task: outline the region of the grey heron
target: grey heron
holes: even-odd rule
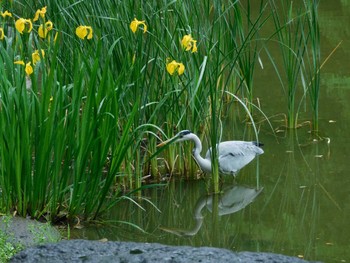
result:
[[[256,156],[264,153],[263,149],[259,148],[264,144],[252,141],[226,141],[218,144],[218,154],[219,172],[223,174],[228,174],[235,175],[242,168],[253,160]],[[193,150],[193,156],[197,163],[204,173],[211,173],[211,147],[207,152],[204,159],[200,154],[202,150],[202,143],[197,135],[188,130],[183,130],[176,135],[172,138],[161,143],[157,145],[159,147],[167,144],[171,142],[178,142],[190,140],[194,142],[195,146]]]

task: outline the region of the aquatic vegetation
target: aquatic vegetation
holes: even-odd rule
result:
[[[141,1],[58,1],[49,0],[44,8],[38,1],[29,7],[26,1],[13,1],[1,12],[0,43],[0,161],[1,206],[6,212],[15,210],[19,215],[52,220],[73,219],[78,216],[87,220],[96,218],[119,201],[125,190],[141,189],[149,183],[163,180],[165,172],[172,176],[179,174],[189,179],[199,177],[198,166],[190,157],[192,149],[189,144],[182,147],[173,145],[161,153],[156,147],[159,140],[174,136],[179,130],[189,129],[198,134],[205,145],[215,145],[222,140],[223,120],[229,114],[240,116],[241,110],[226,112],[226,104],[243,103],[243,123],[255,127],[254,121],[266,118],[260,105],[255,105],[254,90],[254,70],[263,50],[269,55],[268,44],[283,33],[292,35],[292,31],[285,31],[288,26],[287,22],[275,23],[276,27],[272,35],[264,36],[263,26],[273,17],[270,2],[260,1],[253,14],[252,2],[205,1],[200,4],[190,1],[174,1],[167,3],[145,4]],[[215,149],[212,154],[212,177],[214,192],[219,192],[219,168]],[[279,43],[286,48],[285,54],[293,58],[294,47],[280,39]],[[304,35],[297,44],[302,43],[299,54],[304,54],[309,47]],[[258,140],[258,132],[256,131],[241,140]],[[275,63],[276,73],[281,72],[282,68],[290,69],[287,63],[282,65]],[[317,59],[317,35],[315,35],[314,54]],[[298,74],[294,74],[291,79],[297,82]],[[236,140],[234,132],[230,137]],[[300,11],[299,17],[306,16]],[[293,91],[299,87],[294,84]]]
[[[53,29],[53,23],[50,21],[48,21],[44,24],[42,24],[39,26],[38,33],[41,38],[46,38],[47,35],[49,31]]]
[[[197,52],[198,48],[197,50],[197,41],[193,39],[191,35],[189,34],[190,35],[186,35],[182,38],[181,43],[183,47],[186,51],[191,51],[193,53]]]
[[[32,59],[33,65],[34,65],[42,59],[40,58],[45,56],[45,51],[43,50],[41,50],[41,55],[39,54],[39,50],[35,50],[32,54]]]
[[[42,8],[37,10],[33,19],[34,22],[38,20],[40,18],[38,17],[45,18],[45,15],[47,11],[47,7],[45,6],[46,7],[42,7]]]
[[[146,33],[147,31],[147,26],[144,20],[142,21],[140,21],[135,18],[134,19],[130,24],[130,28],[134,34],[135,33],[136,33],[137,30],[140,25],[144,26],[143,27],[143,33]]]
[[[81,26],[83,25],[76,27],[76,34],[79,38],[83,39],[87,38],[88,39],[92,39],[93,35],[93,30],[91,26]]]
[[[1,12],[1,16],[4,18],[8,17],[12,17],[12,13],[11,13],[7,10],[4,11],[6,12]]]
[[[312,111],[312,124],[314,133],[319,131],[319,118],[318,114],[319,110],[319,99],[321,75],[320,71],[322,66],[321,63],[320,35],[320,31],[318,23],[318,11],[319,1],[314,1],[312,2],[305,2],[305,8],[307,11],[307,17],[306,24],[307,22],[308,33],[304,38],[304,45],[307,45],[310,41],[310,51],[306,48],[306,54],[305,59],[303,65],[304,77],[308,79],[308,84],[302,83],[307,87],[303,88],[309,92]]]
[[[20,60],[19,61],[15,61],[14,64],[21,65],[25,67],[25,71],[27,75],[31,75],[33,72],[33,67],[31,66],[31,62],[29,62],[25,63],[24,61]]]
[[[175,62],[177,61],[173,60],[167,64],[166,67],[167,70],[170,75],[172,75],[176,72],[178,75],[182,75],[183,74],[185,70],[185,65],[184,67],[183,63]]]
[[[32,21],[29,19],[20,18],[16,20],[15,25],[16,28],[20,34],[26,33],[30,33],[31,32],[33,28]]]
[[[287,103],[287,128],[298,128],[298,117],[299,109],[297,107],[297,96],[301,85],[303,88],[302,93],[309,93],[313,110],[313,125],[316,132],[318,129],[318,102],[320,67],[320,48],[317,15],[317,11],[318,1],[314,1],[307,3],[303,6],[295,7],[291,1],[287,5],[283,2],[278,5],[273,1],[271,1],[272,9],[277,11],[272,13],[278,41],[281,51],[283,61],[285,77],[280,74],[281,69],[278,65],[274,65],[277,74],[286,95]],[[283,10],[282,14],[276,10],[280,8]],[[304,102],[302,97],[299,104]]]

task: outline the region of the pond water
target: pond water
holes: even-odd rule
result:
[[[296,130],[283,131],[274,136],[267,126],[261,126],[259,139],[264,142],[265,153],[242,170],[236,178],[226,177],[221,179],[223,195],[208,195],[208,180],[190,181],[175,181],[164,187],[143,190],[142,195],[156,206],[145,200],[139,203],[144,209],[129,201],[122,202],[110,215],[111,219],[129,222],[142,228],[144,232],[131,225],[121,224],[110,226],[94,226],[71,230],[71,238],[98,239],[151,242],[175,245],[208,246],[227,248],[236,251],[258,251],[280,253],[307,259],[328,262],[350,262],[350,175],[349,154],[350,142],[348,135],[350,120],[350,81],[349,68],[350,1],[321,1],[319,11],[323,60],[342,41],[341,45],[322,68],[322,77],[320,103],[320,128],[322,140],[313,141],[307,124]],[[267,92],[277,85],[273,78],[269,78],[269,68],[257,72],[256,87],[256,96],[260,98],[263,110],[269,116],[286,111],[284,102],[279,87],[272,92]],[[273,122],[274,128],[281,124],[277,117]],[[261,192],[255,190],[257,183],[263,188]],[[231,134],[226,134],[225,139],[229,139]]]

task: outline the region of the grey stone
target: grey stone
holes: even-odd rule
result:
[[[89,263],[100,263],[104,262],[121,263],[138,263],[161,262],[173,263],[192,262],[198,262],[202,263],[211,262],[239,262],[243,263],[260,262],[272,262],[303,263],[308,262],[298,258],[270,253],[241,252],[235,253],[226,249],[207,247],[171,246],[154,243],[116,242],[106,242],[82,240],[70,240],[54,243],[41,245],[29,248],[15,255],[10,261],[14,263],[18,262],[29,263],[42,263],[47,262],[54,263],[69,262],[76,263],[80,262]]]

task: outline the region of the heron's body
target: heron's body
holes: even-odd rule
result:
[[[219,169],[220,173],[225,174],[230,174],[234,175],[242,168],[253,160],[256,156],[264,153],[263,149],[259,148],[262,144],[256,142],[248,141],[226,141],[218,144],[218,157]],[[200,140],[197,135],[187,130],[185,130],[180,132],[173,138],[161,144],[164,144],[170,141],[174,141],[176,142],[180,141],[191,140],[194,142],[195,146],[193,150],[193,157],[204,172],[209,173],[211,172],[211,147],[207,152],[204,159],[200,154],[202,150],[202,145]]]
[[[252,161],[257,155],[264,153],[264,151],[260,148],[256,142],[244,141],[226,141],[218,144],[218,157],[219,169],[221,173],[226,174],[230,174],[234,175],[242,168]],[[211,162],[211,148],[206,152],[205,158]],[[210,170],[204,172],[208,172],[212,171],[210,166]]]

